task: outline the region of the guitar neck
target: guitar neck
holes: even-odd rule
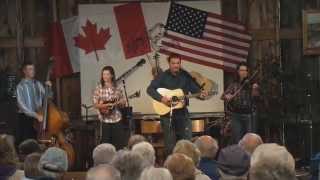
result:
[[[181,98],[196,98],[200,96],[201,94],[201,92],[200,92],[198,93],[197,93],[186,95],[183,97]],[[215,91],[211,91],[207,94],[210,95],[214,95],[218,93]]]
[[[190,98],[188,99],[193,98],[199,97],[201,93],[195,93],[193,94],[186,95],[182,98]]]

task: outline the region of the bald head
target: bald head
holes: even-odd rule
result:
[[[197,146],[201,153],[201,157],[215,158],[216,155],[219,148],[217,140],[216,140],[210,136],[209,136],[205,135],[207,136],[202,136],[197,139],[194,144]]]
[[[257,134],[253,133],[248,133],[239,141],[239,145],[243,148],[250,154],[252,154],[254,151],[259,145],[263,144],[262,138]]]

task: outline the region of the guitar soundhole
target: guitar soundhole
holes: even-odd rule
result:
[[[173,96],[172,98],[172,102],[176,102],[180,99],[176,96]]]

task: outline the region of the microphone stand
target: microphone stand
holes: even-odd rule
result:
[[[130,136],[133,135],[134,129],[136,129],[132,126],[135,124],[131,121],[133,121],[132,111],[132,107],[130,106],[128,97],[127,93],[126,84],[124,79],[122,79],[122,85],[123,87],[126,100],[127,107],[125,109],[125,117],[129,122],[129,128]]]
[[[129,122],[129,127],[130,135],[132,135],[134,131],[135,127],[134,128],[133,118],[132,111],[132,107],[129,106],[129,102],[127,94],[126,86],[125,81],[125,79],[139,67],[141,67],[144,63],[145,65],[145,59],[141,59],[140,61],[135,64],[137,65],[135,65],[124,73],[118,78],[116,80],[116,84],[119,84],[122,80],[122,85],[124,90],[127,106],[125,109],[126,118]]]
[[[88,110],[92,108],[93,106],[94,105],[89,105],[89,106],[85,104],[80,105],[85,109],[85,122],[88,123]]]

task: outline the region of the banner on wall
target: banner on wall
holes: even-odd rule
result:
[[[153,78],[151,71],[156,61],[163,70],[168,67],[166,59],[168,53],[163,53],[165,49],[168,51],[172,49],[164,46],[177,42],[172,40],[168,41],[166,34],[166,26],[172,4],[169,2],[157,2],[153,3],[137,3],[115,4],[92,4],[79,6],[79,34],[74,38],[76,46],[80,49],[79,53],[81,81],[81,96],[82,104],[92,105],[92,94],[98,83],[100,78],[100,72],[103,66],[110,65],[114,67],[117,76],[121,75],[135,65],[139,60],[144,59],[148,60],[146,64],[138,68],[125,79],[128,95],[140,90],[141,97],[130,100],[130,105],[132,105],[135,112],[139,112],[145,114],[153,114],[151,99],[146,93],[146,89]],[[192,112],[220,112],[224,111],[224,105],[222,100],[220,100],[220,96],[223,91],[223,68],[220,68],[226,63],[221,59],[215,62],[222,66],[209,66],[183,58],[183,68],[190,72],[204,76],[211,81],[219,92],[219,94],[205,101],[194,99],[191,100],[189,110]],[[179,4],[196,9],[200,11],[209,12],[220,14],[220,1],[203,1],[189,2],[179,2]],[[184,44],[178,41],[173,48],[183,48]],[[89,114],[95,114],[94,109]],[[221,57],[224,52],[220,52]],[[167,44],[163,43],[165,39]],[[197,50],[203,50],[198,48]]]

